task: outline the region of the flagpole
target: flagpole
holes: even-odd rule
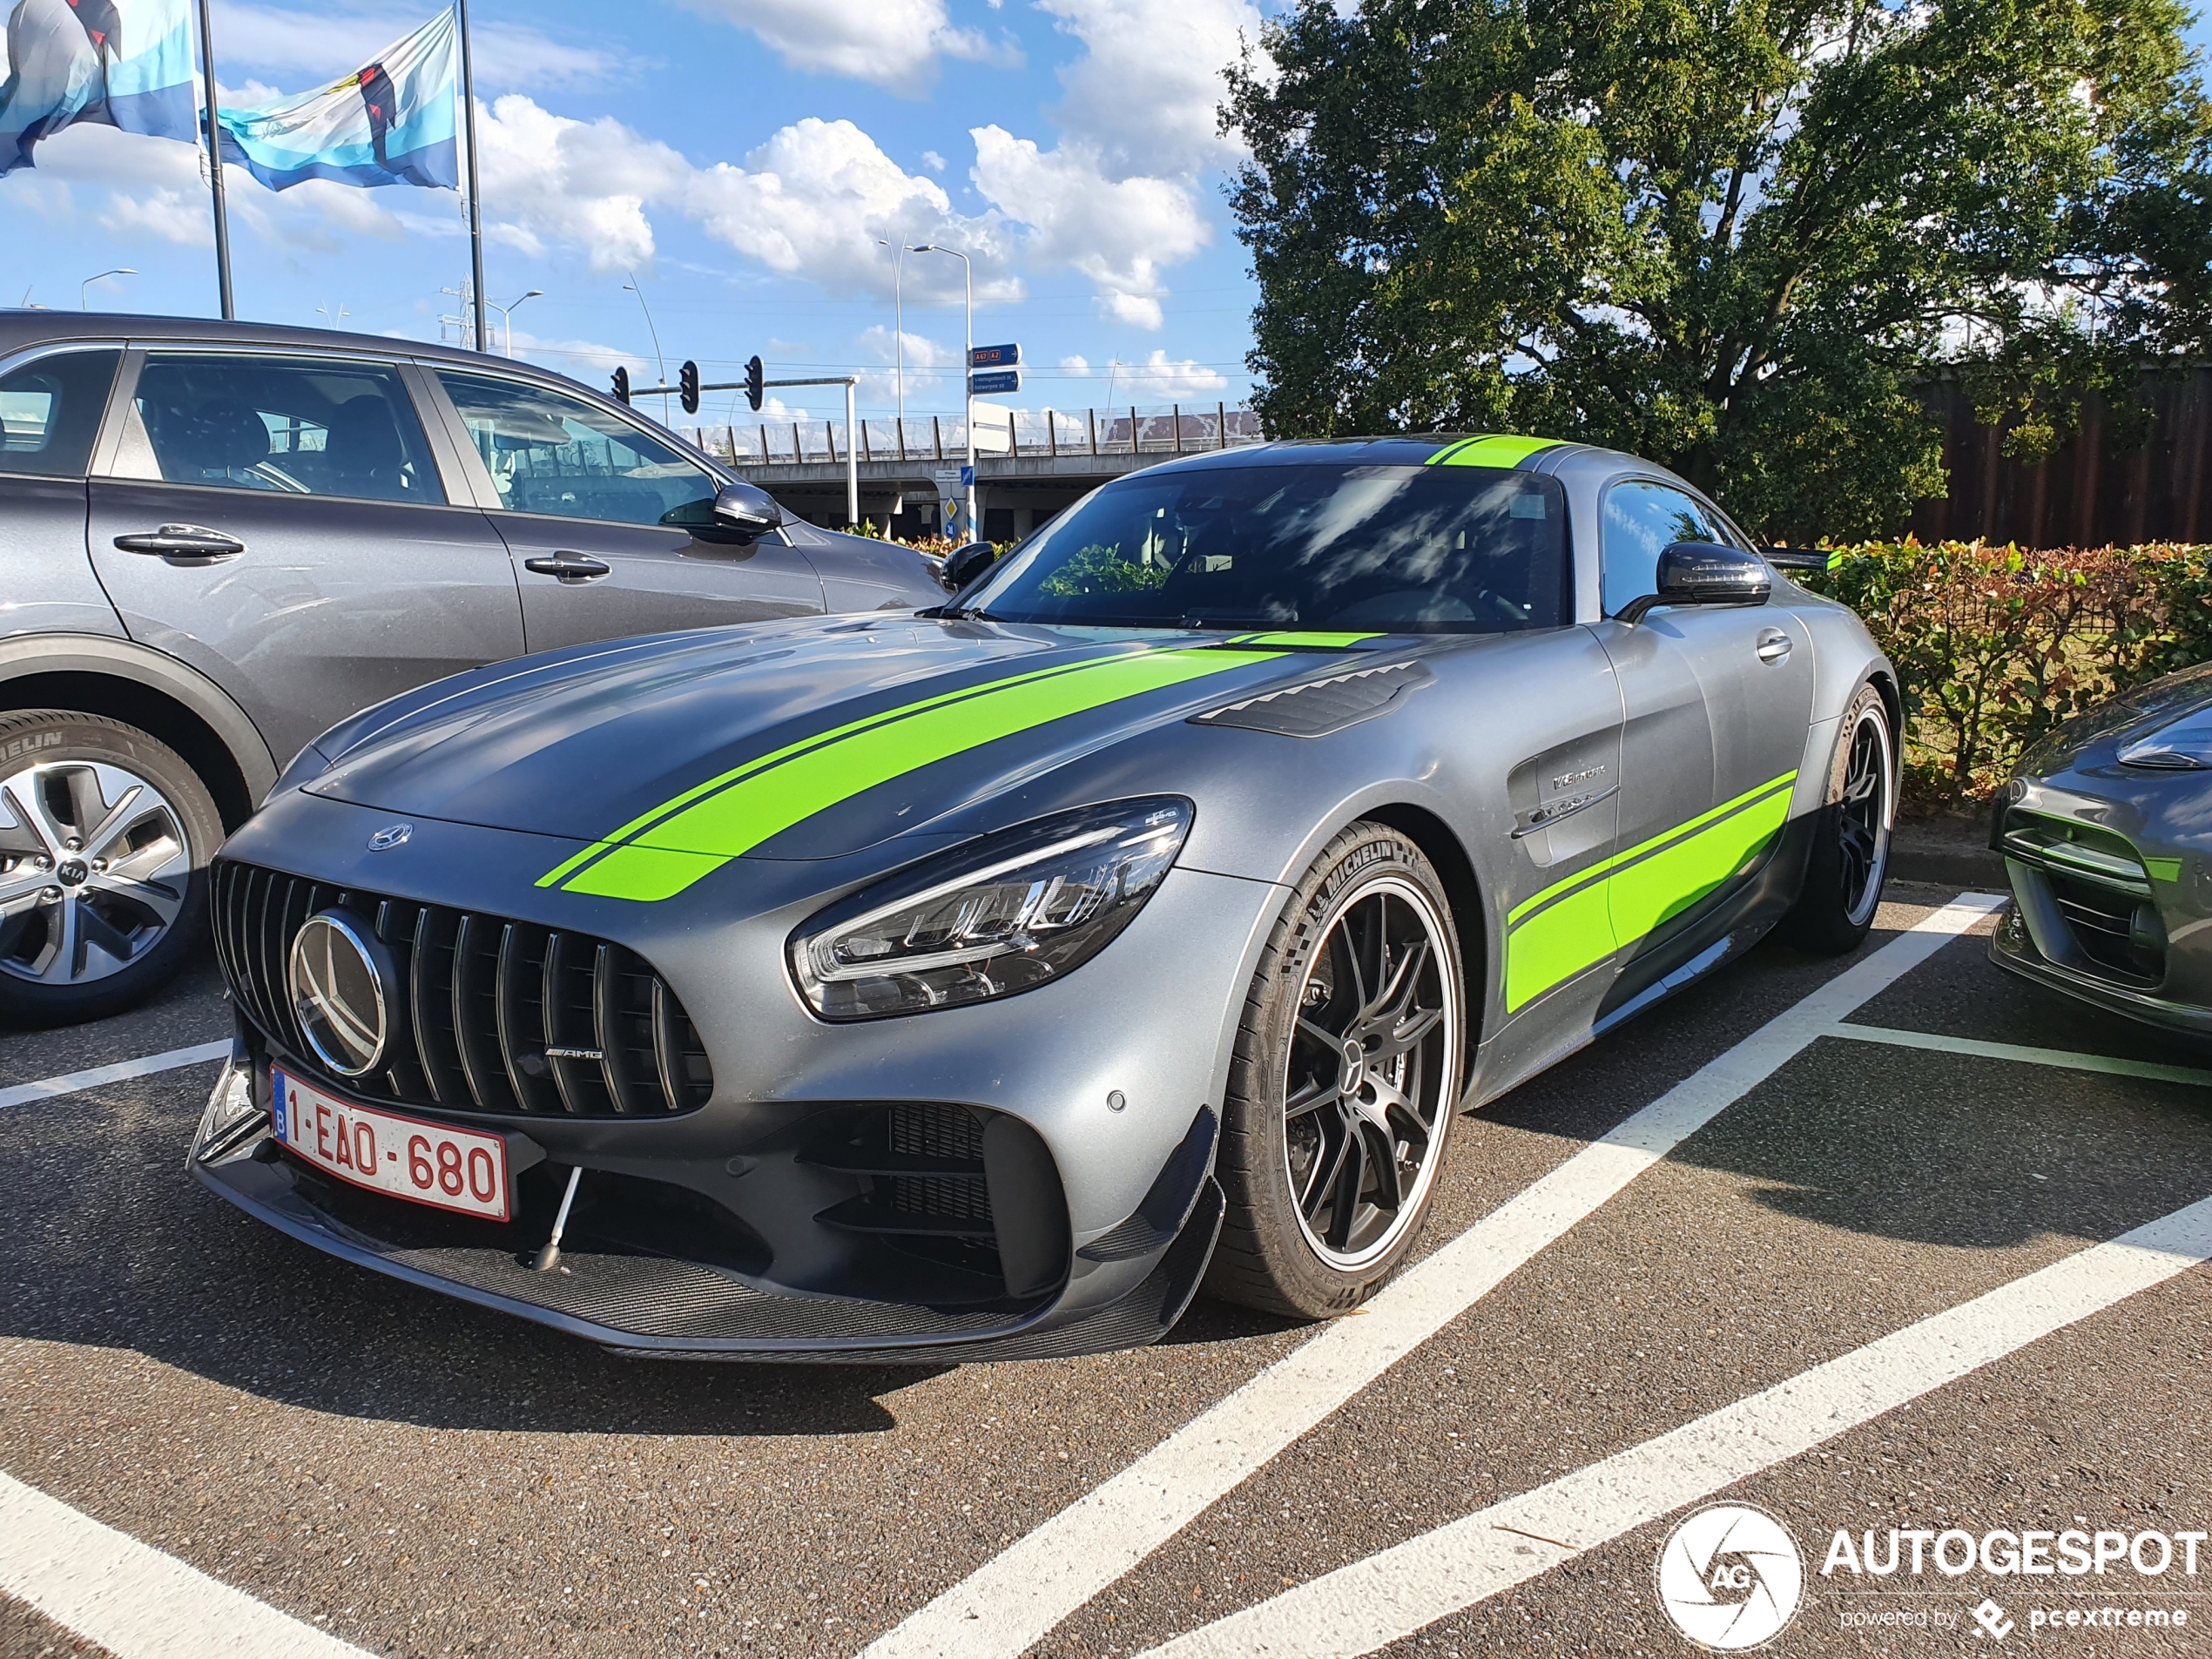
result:
[[[217,110],[217,85],[213,58],[210,0],[199,0],[198,9],[202,49],[206,111],[206,134],[207,141],[221,315],[224,320],[235,320],[225,189]]]
[[[461,47],[462,100],[468,149],[468,201],[472,264],[472,297],[475,351],[487,352],[484,262],[482,235],[476,126],[474,108],[472,61],[467,0],[456,0]],[[204,14],[208,0],[200,0]]]

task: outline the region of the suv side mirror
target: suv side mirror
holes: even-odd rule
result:
[[[951,591],[958,592],[990,567],[996,558],[995,549],[988,542],[973,542],[955,550],[947,559],[944,576],[945,583]]]
[[[1635,599],[1616,613],[1616,620],[1633,626],[1656,607],[1693,605],[1761,605],[1768,602],[1773,581],[1770,566],[1761,556],[1721,543],[1693,541],[1671,543],[1661,552],[1656,567],[1657,592]]]
[[[785,521],[780,507],[767,492],[755,485],[741,482],[724,485],[718,492],[713,503],[713,516],[718,525],[755,539],[779,527]]]

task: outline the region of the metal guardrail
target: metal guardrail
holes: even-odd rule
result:
[[[1186,410],[1177,404],[1150,414],[1136,407],[1107,410],[1007,410],[980,414],[976,421],[978,462],[1019,456],[1063,457],[1181,454],[1251,444],[1265,441],[1257,412],[1217,403],[1214,410]],[[797,421],[678,428],[685,437],[719,459],[752,469],[845,462],[853,431],[846,421]],[[888,420],[858,421],[858,460],[957,465],[965,461],[968,434],[961,418],[934,415]]]

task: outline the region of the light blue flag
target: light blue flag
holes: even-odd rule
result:
[[[402,184],[455,189],[458,182],[455,126],[455,14],[449,10],[387,49],[363,69],[314,91],[254,109],[219,111],[225,160],[242,164],[266,186],[278,191],[314,178],[365,186]]]
[[[33,145],[74,123],[111,125],[126,132],[197,142],[192,37],[185,0],[19,0],[8,17],[6,77],[0,83],[0,176],[32,163]]]

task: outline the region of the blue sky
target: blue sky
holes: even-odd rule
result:
[[[1033,373],[1028,406],[1235,401],[1245,394],[1251,289],[1221,192],[1234,152],[1214,131],[1221,71],[1260,15],[1244,0],[636,0],[625,6],[477,0],[471,5],[482,131],[489,297],[501,304],[540,288],[514,315],[516,351],[600,383],[618,358],[644,383],[658,374],[637,278],[669,366],[696,357],[709,380],[732,380],[756,350],[777,374],[861,372],[863,409],[886,416],[894,409],[894,255],[878,239],[960,245],[974,259],[979,343],[1019,340]],[[93,307],[212,315],[216,296],[206,196],[191,146],[85,126],[64,132],[0,187],[0,302],[77,307],[82,280],[112,266],[138,270],[91,289]],[[469,267],[461,206],[452,192],[308,184],[275,196],[227,168],[239,315],[435,339]],[[353,69],[430,15],[410,0],[341,0],[333,10],[216,0],[216,63],[226,104],[300,91]],[[903,264],[908,414],[958,408],[960,263],[909,253]],[[786,394],[790,406],[842,415],[840,393]]]
[[[894,402],[893,242],[949,241],[974,257],[978,342],[1021,341],[1032,374],[1025,407],[1233,402],[1245,395],[1251,288],[1222,194],[1236,152],[1214,127],[1222,68],[1259,26],[1255,0],[631,0],[626,4],[473,0],[491,300],[543,290],[515,313],[516,352],[600,383],[617,360],[644,384],[658,374],[638,284],[670,369],[691,356],[719,381],[759,351],[774,374],[860,372],[863,411],[887,417]],[[139,273],[94,286],[94,307],[212,315],[216,297],[205,192],[191,146],[86,126],[41,145],[37,166],[0,180],[0,302],[77,306],[82,280],[114,266]],[[435,340],[469,266],[461,208],[453,192],[310,184],[275,196],[229,168],[239,314]],[[259,101],[348,72],[431,14],[425,0],[341,0],[323,12],[273,0],[216,0],[217,64],[226,101]],[[904,262],[907,411],[924,416],[959,408],[959,263],[909,253]],[[842,413],[838,396],[794,393],[770,412]],[[726,395],[700,418],[729,418]]]

